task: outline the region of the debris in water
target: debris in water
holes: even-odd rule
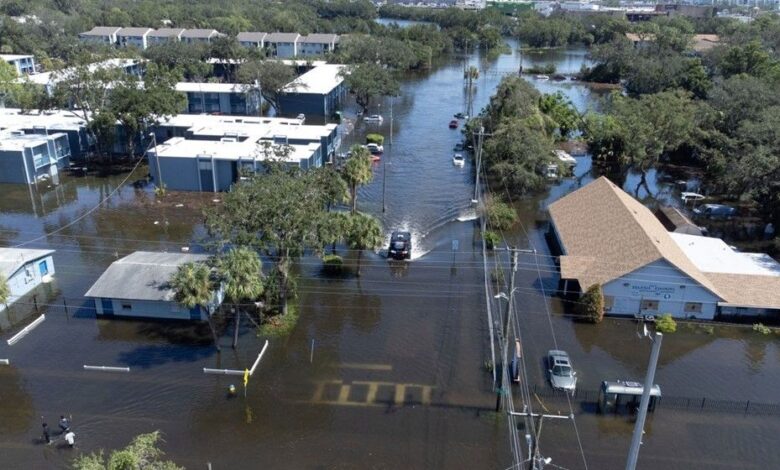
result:
[[[186,246],[182,247],[181,246],[181,251],[184,252],[189,252],[190,250],[190,248]]]
[[[180,203],[179,203],[174,206],[177,208],[185,207],[184,206],[184,204]]]
[[[154,225],[159,225],[159,221],[154,221]]]

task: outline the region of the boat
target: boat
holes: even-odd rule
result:
[[[462,154],[456,152],[453,156],[452,161],[454,166],[463,167],[465,163],[465,160]]]
[[[693,201],[699,201],[705,199],[705,196],[697,193],[691,192],[681,192],[681,198],[684,202]]]
[[[547,75],[537,75],[534,77],[538,80],[548,80],[551,78]]]
[[[373,115],[370,115],[363,118],[364,122],[381,124],[383,121],[383,117],[380,115],[375,115],[377,114]]]
[[[577,160],[564,150],[555,149],[557,150],[553,150],[554,155],[565,165],[569,167],[575,167],[577,164]]]
[[[449,122],[449,127],[450,129],[454,129],[458,128],[459,124],[460,123],[456,120],[454,119]]]

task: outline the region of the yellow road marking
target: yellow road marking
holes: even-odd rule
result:
[[[345,403],[349,403],[349,396],[351,387],[350,385],[346,385],[342,384],[340,390],[339,395],[337,399],[337,402],[341,404]]]

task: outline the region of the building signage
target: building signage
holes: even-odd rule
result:
[[[631,296],[663,296],[664,299],[669,299],[676,292],[676,288],[672,286],[660,286],[653,284],[648,284],[644,285],[631,285]]]

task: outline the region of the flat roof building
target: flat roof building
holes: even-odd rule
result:
[[[294,80],[285,87],[284,92],[279,98],[279,104],[283,113],[292,115],[300,113],[308,115],[331,116],[339,108],[346,96],[347,92],[342,73],[346,66],[335,64],[322,64],[314,67]]]
[[[737,253],[718,239],[668,232],[651,211],[606,178],[602,177],[552,203],[548,208],[551,220],[550,235],[562,254],[559,258],[562,290],[566,293],[580,294],[594,284],[602,285],[606,312],[618,315],[657,315],[669,313],[676,317],[704,319],[712,319],[720,315],[777,315],[780,310],[780,268],[765,255]]]
[[[194,114],[206,113],[213,114],[238,115],[257,115],[260,110],[261,97],[258,88],[242,84],[226,83],[209,83],[181,82],[176,84],[176,90],[184,94],[187,98],[187,112]]]
[[[4,54],[0,54],[0,59],[4,60],[15,68],[18,75],[27,75],[36,73],[36,66],[34,56],[32,55]]]
[[[10,305],[42,283],[47,282],[55,272],[52,256],[55,250],[1,247],[0,252],[0,272],[7,281],[10,293],[7,303]],[[0,304],[0,311],[5,310],[6,304]]]
[[[0,133],[0,183],[33,184],[45,178],[51,179],[54,183],[58,183],[59,170],[69,165],[70,151],[68,136],[63,133],[55,133],[50,135],[34,134],[26,134],[21,130]]]
[[[112,263],[86,293],[85,297],[92,299],[97,315],[108,317],[136,317],[161,319],[204,320],[218,308],[224,297],[222,288],[214,290],[211,300],[206,306],[189,309],[175,302],[175,293],[169,282],[180,266],[186,263],[205,263],[210,256],[197,254],[137,251]]]
[[[155,184],[162,185],[170,190],[212,192],[229,190],[231,186],[239,180],[243,172],[253,172],[264,171],[266,163],[274,160],[292,166],[298,166],[305,169],[321,166],[321,145],[317,143],[297,145],[256,137],[252,137],[242,140],[237,137],[223,137],[219,140],[197,140],[175,137],[148,150],[149,165]]]

